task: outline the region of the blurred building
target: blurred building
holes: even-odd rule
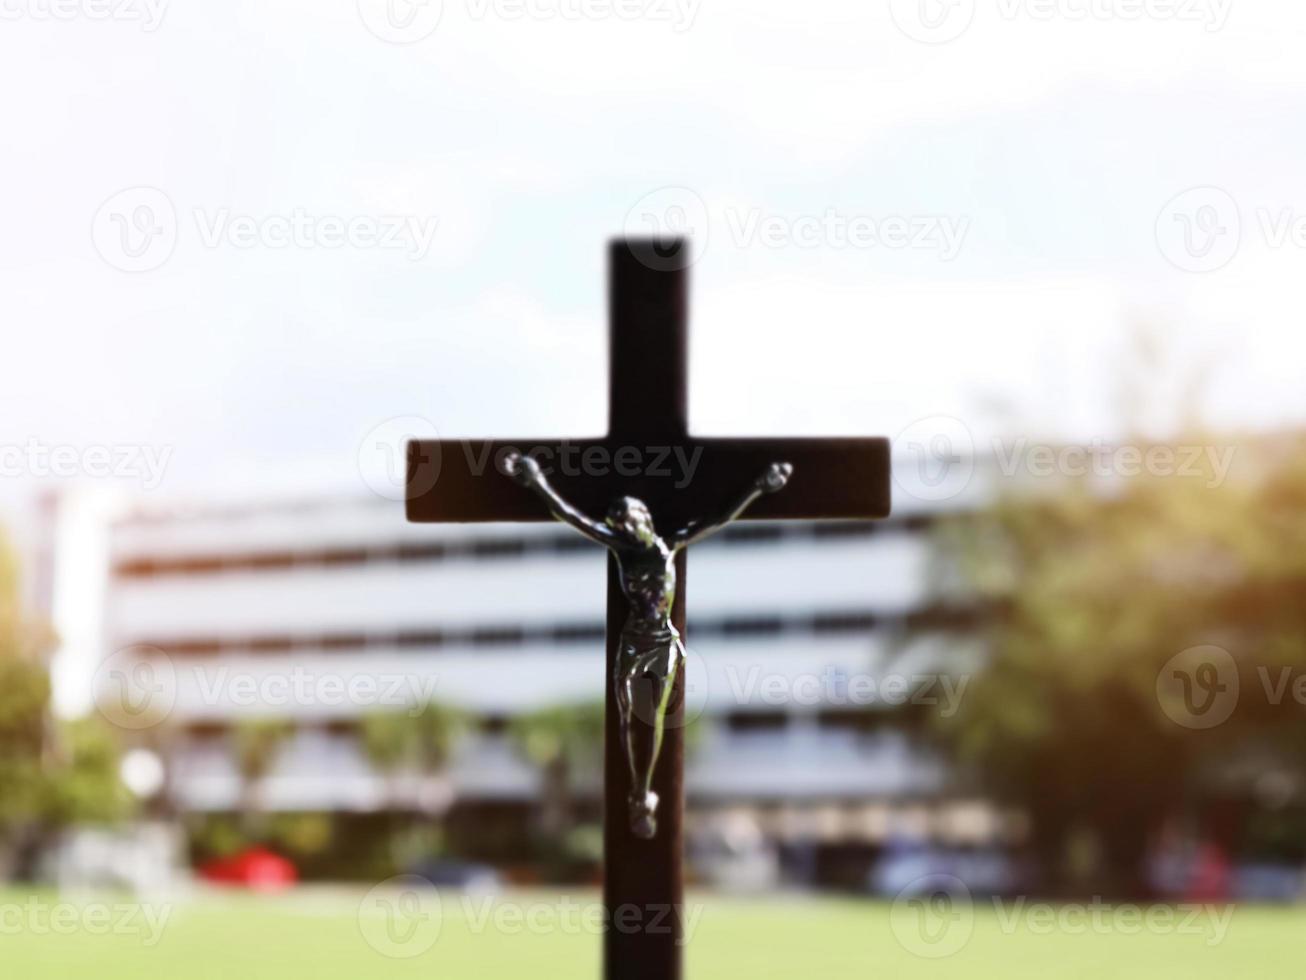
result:
[[[296,727],[261,787],[260,800],[268,809],[366,814],[412,803],[402,788],[372,769],[358,740],[359,719],[369,712],[406,709],[424,699],[456,705],[475,715],[475,733],[462,741],[439,805],[489,823],[527,820],[539,797],[541,775],[518,753],[507,729],[512,718],[547,706],[598,701],[603,697],[605,554],[568,529],[553,525],[411,526],[391,500],[359,497],[186,510],[136,509],[110,526],[102,653],[98,696],[107,696],[126,659],[151,662],[158,710],[168,715],[169,794],[182,811],[228,812],[238,805],[242,782],[231,751],[231,726],[244,717],[285,717]],[[691,818],[698,826],[753,827],[771,842],[837,849],[883,842],[900,820],[919,820],[923,805],[944,825],[945,773],[902,718],[944,708],[951,693],[930,675],[955,668],[968,647],[965,610],[941,608],[929,600],[927,531],[934,517],[901,506],[895,518],[869,524],[739,524],[693,550],[690,563],[688,714],[697,724],[687,773]]]

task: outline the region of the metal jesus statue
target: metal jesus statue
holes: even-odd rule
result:
[[[634,497],[620,497],[610,505],[604,522],[592,519],[565,501],[549,483],[536,460],[515,452],[505,455],[502,468],[510,478],[541,496],[553,516],[610,550],[617,560],[622,590],[630,610],[620,634],[615,683],[621,732],[633,787],[628,801],[631,831],[640,838],[651,839],[656,833],[657,796],[651,788],[674,683],[686,657],[681,636],[670,620],[677,585],[674,560],[676,552],[711,535],[739,517],[759,496],[783,489],[793,471],[789,463],[772,463],[719,519],[693,522],[664,539],[657,534],[648,505]],[[632,723],[638,684],[648,683],[651,739],[637,739]]]

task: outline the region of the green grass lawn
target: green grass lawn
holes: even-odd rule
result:
[[[204,893],[153,909],[153,925],[138,911],[128,920],[113,896],[96,897],[91,905],[73,906],[45,893],[36,897],[14,890],[0,892],[0,977],[30,980],[45,978],[255,980],[386,980],[390,978],[444,978],[578,980],[597,976],[599,939],[594,928],[594,893],[512,892],[490,900],[445,893],[437,915],[422,919],[428,931],[391,950],[418,954],[395,959],[377,951],[395,937],[377,903],[364,904],[364,890],[305,889],[280,897]],[[1247,907],[1233,909],[1223,932],[1211,917],[1135,930],[1133,919],[1106,912],[1104,929],[1078,914],[1056,925],[1057,910],[977,904],[969,937],[951,956],[924,959],[905,949],[891,923],[904,922],[887,902],[815,898],[740,900],[699,894],[690,897],[695,920],[687,955],[690,976],[697,978],[881,978],[907,980],[918,977],[1013,978],[1271,978],[1300,976],[1300,943],[1306,909]]]

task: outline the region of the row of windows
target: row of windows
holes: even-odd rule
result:
[[[879,731],[902,731],[902,719],[890,719],[882,712],[853,708],[827,708],[802,717],[802,723],[823,730],[872,734]],[[800,722],[792,713],[776,710],[759,711],[731,711],[713,718],[728,731],[738,734],[758,734],[783,732]],[[502,715],[485,715],[470,719],[471,731],[486,735],[505,735],[512,729],[512,719]],[[230,728],[229,723],[206,721],[189,724],[185,729],[193,740],[220,740],[226,738]],[[310,729],[338,736],[351,736],[357,733],[359,722],[352,720],[335,720],[324,722],[310,722],[299,726],[304,730]]]
[[[240,638],[191,638],[184,640],[150,638],[138,642],[161,649],[172,655],[201,656],[238,652],[274,654],[301,651],[357,651],[369,649],[423,649],[446,646],[496,647],[602,643],[606,628],[600,620],[541,627],[497,626],[462,629],[401,630],[390,633],[327,634],[315,636],[260,636]],[[971,628],[983,612],[973,607],[931,606],[903,614],[886,615],[864,610],[837,610],[799,616],[756,616],[693,620],[688,627],[694,637],[714,636],[733,638],[760,636],[860,633],[887,626],[910,630]]]
[[[507,559],[536,555],[593,553],[593,544],[575,533],[563,532],[527,538],[477,538],[455,541],[415,541],[371,548],[324,548],[290,551],[123,559],[115,564],[114,575],[128,579],[184,575],[210,574],[223,571],[260,571],[299,568],[356,566],[371,563],[399,563]],[[925,514],[878,522],[831,522],[741,525],[726,530],[709,544],[737,546],[801,539],[865,538],[888,531],[920,531],[932,521]]]

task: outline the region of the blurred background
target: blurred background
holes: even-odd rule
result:
[[[460,964],[451,894],[586,896],[599,880],[604,556],[560,525],[406,525],[401,450],[409,437],[584,436],[606,428],[605,242],[617,235],[688,234],[694,242],[690,419],[698,434],[892,436],[895,513],[875,524],[742,524],[695,550],[688,641],[688,875],[708,911],[696,961],[706,970],[785,961],[844,977],[901,954],[901,977],[925,962],[884,915],[942,882],[981,912],[986,901],[1246,904],[1245,945],[1159,947],[1167,962],[1271,975],[1306,884],[1306,441],[1300,284],[1306,257],[1306,70],[1300,57],[1306,11],[1276,0],[917,0],[861,5],[679,0],[378,0],[174,5],[165,0],[12,0],[1,7],[0,308],[7,353],[0,432],[0,870],[8,961],[33,975],[212,962],[253,977],[268,964],[221,941],[269,915],[289,948],[377,971]],[[151,960],[102,944],[81,910],[76,942],[46,942],[31,907],[90,890],[177,914]],[[441,889],[446,938],[421,949],[368,935],[370,895],[421,878]],[[467,940],[467,962],[589,963],[597,931],[571,946]],[[942,964],[976,977],[1010,953],[1003,927],[963,948]],[[1141,962],[1136,944],[1085,951],[1124,977]],[[304,924],[314,916],[349,925],[325,940]],[[1026,949],[1029,969],[1065,955],[1047,945]],[[823,937],[790,955],[783,928]],[[794,927],[795,907],[828,924]]]

